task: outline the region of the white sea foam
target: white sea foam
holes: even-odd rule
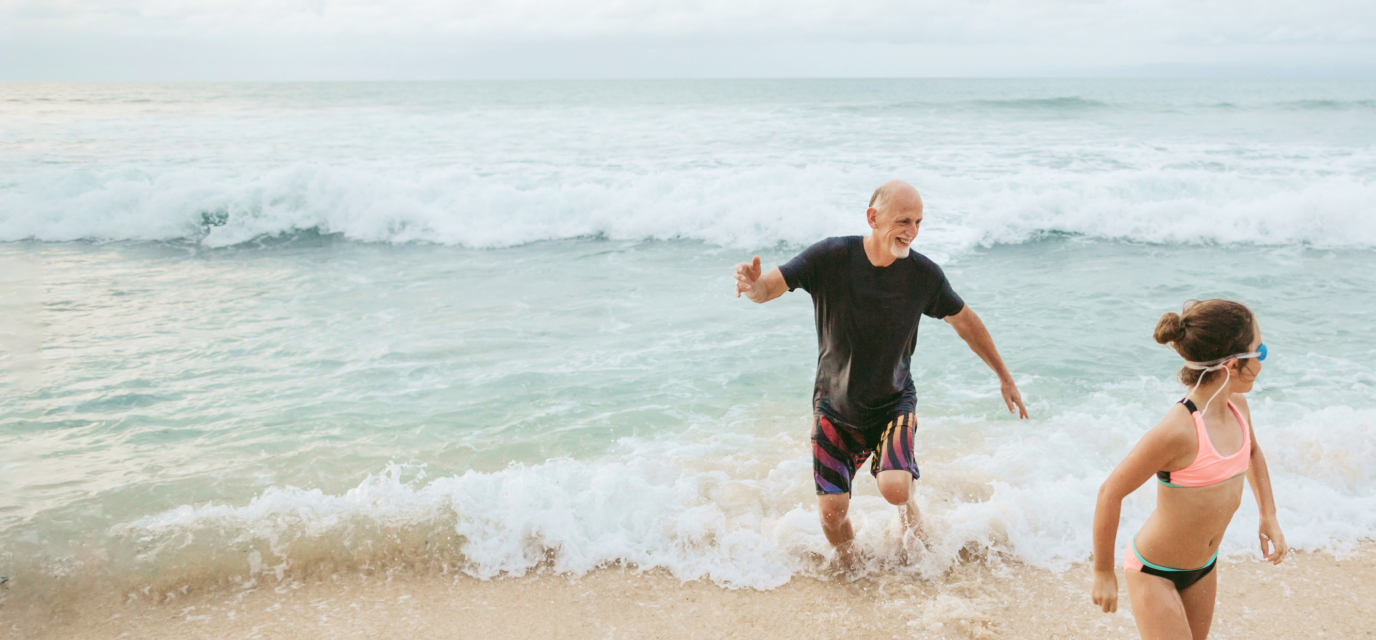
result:
[[[360,532],[369,529],[384,537],[396,529],[423,524],[451,531],[461,537],[461,569],[474,576],[523,575],[543,565],[559,573],[581,574],[609,563],[663,569],[682,579],[708,579],[728,587],[773,588],[798,575],[818,575],[829,548],[818,525],[809,462],[802,439],[781,435],[769,438],[691,434],[686,439],[628,440],[624,454],[603,460],[558,459],[491,472],[406,481],[405,470],[393,466],[339,495],[287,487],[271,488],[244,505],[185,506],[115,527],[113,535],[137,539],[154,549],[182,547],[197,536],[212,532],[228,534],[231,549],[264,542],[277,556],[258,563],[286,567],[299,550],[323,538],[370,544]],[[1073,411],[1024,430],[999,430],[982,451],[966,452],[938,445],[925,452],[920,498],[933,540],[925,554],[902,556],[915,548],[903,539],[894,509],[875,494],[870,480],[861,478],[852,509],[858,547],[871,570],[931,576],[972,558],[1012,559],[1057,570],[1090,557],[1091,523],[1098,484],[1146,426],[1129,417],[1137,406],[1099,417]],[[1362,462],[1376,453],[1376,412],[1337,408],[1268,430],[1267,440],[1280,520],[1294,549],[1341,551],[1376,534],[1375,479]],[[1255,554],[1256,508],[1247,497],[1223,544],[1224,556]],[[1151,482],[1126,501],[1120,543],[1144,520],[1153,503]],[[923,427],[943,431],[975,429],[936,420]],[[1344,447],[1329,445],[1333,430],[1343,433]]]
[[[776,244],[803,245],[828,235],[864,232],[864,179],[848,170],[821,166],[686,170],[577,178],[528,185],[524,179],[457,168],[401,173],[317,164],[301,164],[250,174],[185,169],[100,171],[85,169],[50,169],[21,172],[16,185],[0,191],[0,240],[185,240],[216,247],[308,230],[364,242],[425,242],[474,247],[496,247],[589,236],[617,239],[691,239],[748,249]],[[1158,169],[1076,172],[1031,170],[982,178],[921,171],[912,178],[928,196],[928,249],[952,254],[977,245],[1023,242],[1049,232],[1146,242],[1376,247],[1376,219],[1365,213],[1376,200],[1376,182],[1348,175],[1267,177],[1203,171]]]

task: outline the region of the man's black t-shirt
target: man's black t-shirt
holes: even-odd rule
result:
[[[915,411],[916,395],[910,372],[910,358],[914,351],[921,314],[939,319],[962,311],[965,303],[952,289],[940,267],[916,251],[886,267],[875,267],[866,256],[861,236],[829,238],[815,244],[779,268],[790,290],[801,288],[809,292],[814,302],[819,348],[818,367],[814,395],[814,410],[828,419],[861,428],[884,424],[897,414]]]

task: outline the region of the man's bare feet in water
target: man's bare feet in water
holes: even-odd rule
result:
[[[924,525],[920,510],[916,502],[916,495],[914,494],[900,509],[900,517],[905,533],[910,533],[925,544],[929,542],[928,535]]]
[[[908,502],[899,508],[901,529],[900,553],[902,562],[907,563],[917,562],[926,553],[929,539],[920,511],[916,503],[915,494]]]
[[[855,571],[858,566],[855,553],[853,541],[838,545],[835,549],[836,552],[833,563],[834,568],[843,573],[851,573]]]
[[[848,578],[857,576],[862,568],[864,563],[859,559],[853,549],[847,550],[844,554],[833,549],[834,553],[830,554],[814,551],[808,551],[805,555],[811,567],[823,575]]]
[[[831,571],[841,577],[851,581],[864,577],[866,570],[866,564],[862,554],[856,550],[853,541],[836,546],[836,552],[830,564]]]

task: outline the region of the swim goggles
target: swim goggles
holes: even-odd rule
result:
[[[1224,368],[1226,376],[1224,385],[1218,388],[1205,404],[1203,413],[1207,414],[1208,409],[1212,401],[1227,385],[1231,377],[1231,370],[1226,369],[1226,364],[1234,360],[1250,358],[1255,358],[1261,361],[1265,360],[1267,353],[1266,345],[1262,343],[1255,352],[1231,355],[1223,358],[1207,362],[1199,362],[1185,361],[1185,367],[1192,369],[1208,372]],[[1189,393],[1193,394],[1204,380],[1204,376],[1201,375]]]
[[[1201,362],[1185,361],[1185,367],[1196,370],[1206,371],[1211,371],[1223,368],[1229,362],[1233,360],[1252,358],[1256,358],[1260,361],[1265,361],[1267,354],[1267,347],[1263,342],[1255,352],[1231,355],[1220,359],[1206,362]]]

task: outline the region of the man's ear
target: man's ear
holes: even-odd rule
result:
[[[869,226],[873,229],[877,229],[877,209],[873,207],[867,208],[867,219]]]

